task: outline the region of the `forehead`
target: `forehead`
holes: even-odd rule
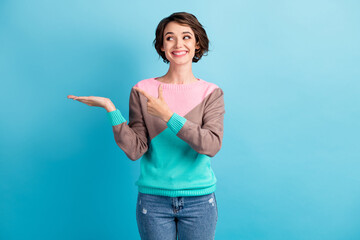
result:
[[[164,30],[164,34],[166,34],[168,32],[173,32],[175,34],[181,34],[182,32],[186,32],[186,31],[191,33],[194,34],[191,28],[187,25],[180,25],[179,23],[175,22],[169,22],[166,26]]]

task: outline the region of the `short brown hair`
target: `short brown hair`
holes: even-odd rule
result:
[[[193,31],[195,35],[195,39],[200,48],[195,50],[195,54],[191,62],[198,62],[204,54],[206,57],[209,50],[209,40],[207,36],[206,31],[194,15],[189,13],[183,12],[176,12],[165,18],[161,20],[157,27],[153,44],[155,48],[158,53],[163,59],[164,63],[169,63],[169,60],[165,57],[165,52],[161,51],[163,44],[164,36],[163,36],[166,25],[170,22],[176,22],[182,25],[188,25]]]

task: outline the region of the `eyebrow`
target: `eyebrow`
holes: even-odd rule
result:
[[[172,32],[168,32],[164,35],[166,36],[168,34],[175,34]],[[188,34],[193,35],[189,32],[183,32],[183,34],[190,33]]]

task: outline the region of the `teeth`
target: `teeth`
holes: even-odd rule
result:
[[[181,52],[179,52],[177,53],[173,52],[173,54],[177,55],[181,55],[187,52],[185,51]]]

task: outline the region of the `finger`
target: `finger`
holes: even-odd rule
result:
[[[84,103],[88,103],[88,101],[84,99],[74,99],[74,100]]]
[[[75,99],[78,101],[90,106],[94,105],[93,104],[91,101],[85,100],[81,100]]]
[[[75,100],[88,100],[88,97],[76,97]]]
[[[152,96],[146,93],[146,92],[139,88],[135,87],[133,88],[135,89],[145,96],[146,98],[150,99],[154,98]]]
[[[158,98],[162,99],[163,97],[163,90],[162,92],[163,88],[162,90],[162,84],[160,84],[158,90]]]

